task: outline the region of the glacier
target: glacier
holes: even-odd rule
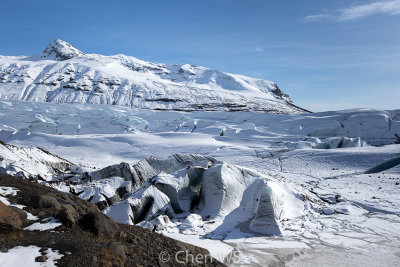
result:
[[[96,204],[104,213],[122,223],[139,225],[173,238],[207,248],[214,257],[233,266],[248,264],[259,266],[271,264],[327,266],[340,263],[344,256],[352,264],[397,264],[400,245],[399,216],[400,199],[398,195],[400,176],[399,154],[400,110],[387,110],[360,109],[315,113],[289,114],[285,115],[257,112],[192,111],[133,109],[129,106],[89,104],[48,103],[13,100],[0,100],[0,171],[33,180],[79,196]],[[241,256],[232,261],[229,255],[234,252]]]

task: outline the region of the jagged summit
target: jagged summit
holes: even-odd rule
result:
[[[60,60],[65,60],[73,58],[78,56],[82,56],[85,55],[84,53],[74,47],[70,44],[62,40],[57,38],[51,43],[50,43],[42,53],[40,58],[46,58]]]

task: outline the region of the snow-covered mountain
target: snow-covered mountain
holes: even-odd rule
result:
[[[105,56],[96,54],[86,54],[64,41],[56,38],[42,53],[32,56],[0,56],[0,99],[66,103],[83,103],[117,105],[160,110],[177,110],[190,111],[197,110],[254,111],[291,114],[307,111],[293,104],[288,95],[282,92],[276,83],[268,81],[187,64],[165,64],[148,62],[124,55]]]

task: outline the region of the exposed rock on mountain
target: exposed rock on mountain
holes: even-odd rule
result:
[[[47,46],[46,48],[42,53],[41,58],[45,59],[54,60],[66,60],[71,59],[75,57],[82,56],[84,56],[84,53],[75,48],[70,44],[59,39],[55,39],[52,43]]]

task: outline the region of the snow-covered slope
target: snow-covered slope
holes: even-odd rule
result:
[[[176,65],[153,63],[122,55],[106,56],[94,54],[85,54],[64,41],[56,39],[40,54],[27,57],[0,56],[0,99],[15,99],[33,101],[65,103],[90,103],[116,105],[163,110],[182,110],[186,111],[195,110],[256,111],[292,114],[306,111],[294,105],[288,96],[281,91],[276,83],[260,79],[253,78],[242,75],[232,74],[188,64]]]

